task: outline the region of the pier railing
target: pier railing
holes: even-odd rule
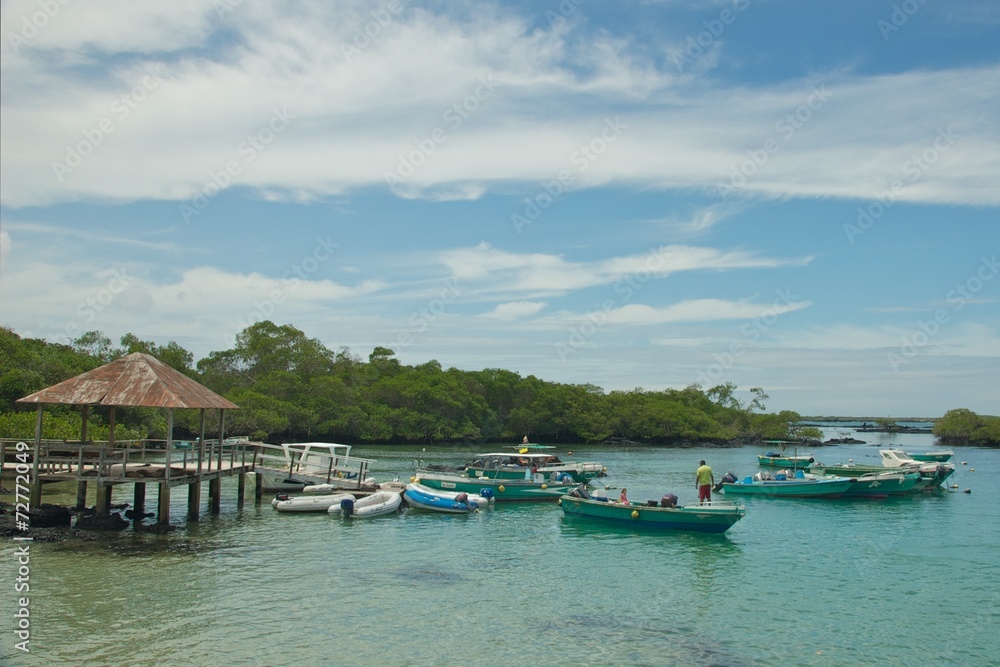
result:
[[[41,440],[38,454],[38,470],[40,475],[56,478],[103,481],[133,479],[135,471],[143,468],[162,469],[162,473],[153,476],[169,481],[195,475],[204,475],[239,466],[252,467],[257,443],[246,441],[205,441],[203,448],[196,442],[147,439],[140,440],[100,441]],[[19,453],[16,447],[18,442],[26,442],[33,447],[35,440],[3,438],[0,442],[0,474],[8,475],[14,472],[17,463],[25,462],[23,450]]]

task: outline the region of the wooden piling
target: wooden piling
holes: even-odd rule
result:
[[[87,481],[84,480],[77,483],[77,493],[76,510],[82,510],[86,508],[87,496]]]
[[[237,509],[244,509],[245,490],[246,492],[246,474],[241,472],[238,476],[238,486]]]
[[[95,515],[98,517],[106,517],[110,515],[111,496],[112,486],[104,483],[99,483],[96,490]]]
[[[254,490],[255,505],[260,505],[262,501],[263,491],[263,479],[261,474],[255,474],[255,492]]]
[[[221,476],[215,476],[209,480],[210,510],[211,514],[219,514],[221,511]]]
[[[136,482],[134,485],[133,496],[133,513],[137,522],[141,522],[145,511],[145,504],[146,484],[141,482]]]
[[[161,524],[169,524],[170,497],[170,486],[165,482],[161,482],[159,485],[157,521]]]
[[[200,513],[201,486],[200,481],[194,481],[188,485],[188,520],[198,520]]]

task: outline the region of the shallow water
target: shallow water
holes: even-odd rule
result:
[[[281,515],[265,504],[236,510],[236,480],[224,481],[222,515],[189,525],[182,520],[187,494],[174,493],[175,532],[163,536],[126,532],[120,540],[31,545],[31,654],[14,650],[16,558],[12,541],[0,542],[0,617],[5,618],[0,665],[278,665],[441,665],[466,664],[553,665],[815,665],[994,664],[1000,649],[996,628],[1000,619],[1000,450],[956,449],[955,490],[904,498],[837,501],[747,498],[747,516],[723,536],[637,532],[566,519],[556,504],[500,504],[495,510],[467,517],[407,511],[398,516],[349,523],[324,515]],[[576,447],[559,449],[565,458],[602,461],[609,469],[608,485],[627,486],[634,502],[675,492],[685,504],[695,499],[694,470],[702,457],[721,474],[755,472],[758,448],[714,449]],[[355,448],[356,454],[377,459],[376,477],[408,479],[416,462],[458,463],[478,449],[379,447]],[[811,453],[823,462],[878,461],[878,446],[896,444],[913,449],[931,448],[931,436],[857,434],[874,444],[817,448]],[[123,489],[114,502],[128,501],[130,490]]]

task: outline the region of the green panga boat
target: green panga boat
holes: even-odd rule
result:
[[[432,471],[418,468],[413,481],[435,489],[488,495],[482,492],[487,489],[498,502],[509,501],[535,501],[554,500],[576,488],[578,484],[574,481],[560,482],[553,482],[539,475],[532,479],[500,479],[484,477],[471,478],[462,474]]]
[[[850,488],[854,480],[850,478],[830,477],[808,479],[804,478],[778,479],[761,479],[757,477],[746,477],[741,481],[721,483],[722,491],[727,495],[751,495],[771,497],[821,498],[834,498],[840,496]]]
[[[719,534],[724,532],[746,515],[745,507],[732,503],[717,503],[680,507],[666,507],[615,502],[604,499],[589,499],[564,494],[559,501],[566,517],[582,518],[629,527],[657,530],[688,531]]]

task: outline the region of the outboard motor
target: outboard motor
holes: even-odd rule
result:
[[[589,499],[590,495],[585,484],[580,484],[574,489],[568,495],[585,499]]]
[[[286,501],[290,498],[288,494],[286,493],[279,493],[274,497],[279,501]]]
[[[348,518],[353,515],[354,505],[354,500],[349,498],[345,498],[340,502],[341,512],[343,517]]]
[[[675,494],[669,493],[662,496],[660,502],[660,506],[666,508],[675,508],[677,505],[677,497]]]
[[[713,492],[718,493],[722,488],[725,483],[737,483],[737,477],[730,471],[723,476],[721,481],[716,484],[713,488]]]

